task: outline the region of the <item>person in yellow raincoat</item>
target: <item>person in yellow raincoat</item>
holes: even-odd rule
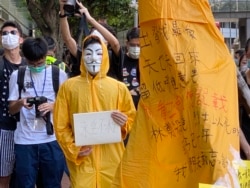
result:
[[[114,110],[111,116],[116,123],[121,127],[122,138],[124,139],[131,128],[136,112],[132,98],[125,84],[107,76],[106,75],[109,68],[109,61],[107,48],[103,42],[96,36],[90,34],[83,42],[83,54],[81,60],[81,75],[67,80],[60,88],[57,97],[54,110],[54,126],[57,139],[66,157],[67,163],[70,173],[71,187],[76,188],[90,187],[97,188],[103,188],[110,187],[115,173],[124,151],[124,146],[123,142],[115,143],[80,147],[75,145],[73,115],[75,113],[80,113],[106,111]]]

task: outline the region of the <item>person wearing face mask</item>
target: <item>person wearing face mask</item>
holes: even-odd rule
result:
[[[15,161],[14,148],[14,131],[16,128],[16,119],[10,115],[8,108],[9,86],[8,84],[10,76],[14,70],[18,69],[19,66],[25,64],[25,59],[21,57],[20,52],[20,45],[23,41],[22,34],[22,28],[17,22],[13,21],[7,21],[2,24],[0,31],[0,35],[2,48],[2,54],[0,58],[0,96],[1,100],[0,105],[0,141],[1,145],[0,154],[0,187],[9,187],[10,179],[11,175],[13,171]]]
[[[20,91],[17,82],[19,78],[18,72],[22,69],[13,72],[9,81],[9,110],[11,114],[15,114],[19,113],[19,122],[18,120],[14,136],[15,147],[16,165],[15,169],[16,175],[16,180],[15,184],[19,187],[35,187],[37,176],[37,174],[42,174],[43,187],[54,187],[60,188],[65,166],[65,159],[61,149],[56,140],[55,134],[52,131],[48,132],[48,125],[52,125],[53,110],[56,94],[53,87],[52,66],[50,65],[46,65],[46,55],[48,51],[48,46],[45,40],[41,38],[26,38],[23,43],[22,48],[22,53],[26,59],[27,63],[25,69],[23,86],[25,87]],[[63,83],[67,78],[67,74],[62,69],[59,70],[59,85]]]
[[[124,143],[121,141],[117,143],[100,144],[89,146],[75,146],[73,114],[80,113],[85,113],[105,111],[113,111],[110,116],[121,130],[122,139],[126,138],[126,136],[131,129],[136,113],[132,98],[127,88],[123,83],[112,78],[107,75],[109,67],[109,61],[107,47],[96,35],[89,35],[83,42],[83,53],[81,59],[81,75],[67,80],[62,85],[59,90],[56,100],[54,110],[54,126],[57,139],[65,155],[70,174],[71,188],[90,187],[98,188],[103,187],[110,187],[115,173],[124,151]]]
[[[136,110],[137,108],[140,96],[140,92],[139,87],[140,87],[139,74],[139,62],[140,48],[139,33],[140,29],[136,27],[132,28],[127,31],[126,39],[127,37],[126,46],[126,53],[123,54],[123,62],[121,68],[121,72],[120,70],[121,77],[120,81],[124,82],[128,88],[133,99],[133,103],[134,103]],[[124,142],[126,146],[129,138],[129,133],[124,141]]]
[[[139,89],[139,61],[140,49],[139,32],[139,28],[135,27],[128,31],[126,36],[127,40],[126,45],[127,51],[128,52],[124,54],[124,58],[122,68],[122,80],[127,86],[132,96],[135,107],[137,108],[140,96]]]

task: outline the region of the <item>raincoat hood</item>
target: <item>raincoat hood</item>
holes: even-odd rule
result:
[[[85,42],[85,41],[89,39],[89,38],[93,38],[98,39],[98,40],[100,43],[102,47],[103,53],[102,61],[100,70],[96,75],[95,77],[104,77],[106,76],[109,69],[109,59],[107,47],[103,41],[102,43],[102,41],[98,36],[94,35],[90,35],[88,36],[83,40],[82,45],[83,47]],[[88,73],[88,71],[85,66],[83,57],[84,53],[82,53],[80,69],[81,71],[81,76],[84,77],[89,77],[87,76],[91,74]],[[84,51],[84,49],[81,50]]]

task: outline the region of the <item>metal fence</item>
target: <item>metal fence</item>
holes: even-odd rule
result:
[[[250,0],[209,0],[211,8],[213,12],[250,12]]]

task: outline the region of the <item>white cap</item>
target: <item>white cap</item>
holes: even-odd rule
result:
[[[91,34],[91,35],[95,35],[99,37],[105,44],[108,44],[107,40],[103,37],[103,36],[98,30],[94,29],[92,33]]]

